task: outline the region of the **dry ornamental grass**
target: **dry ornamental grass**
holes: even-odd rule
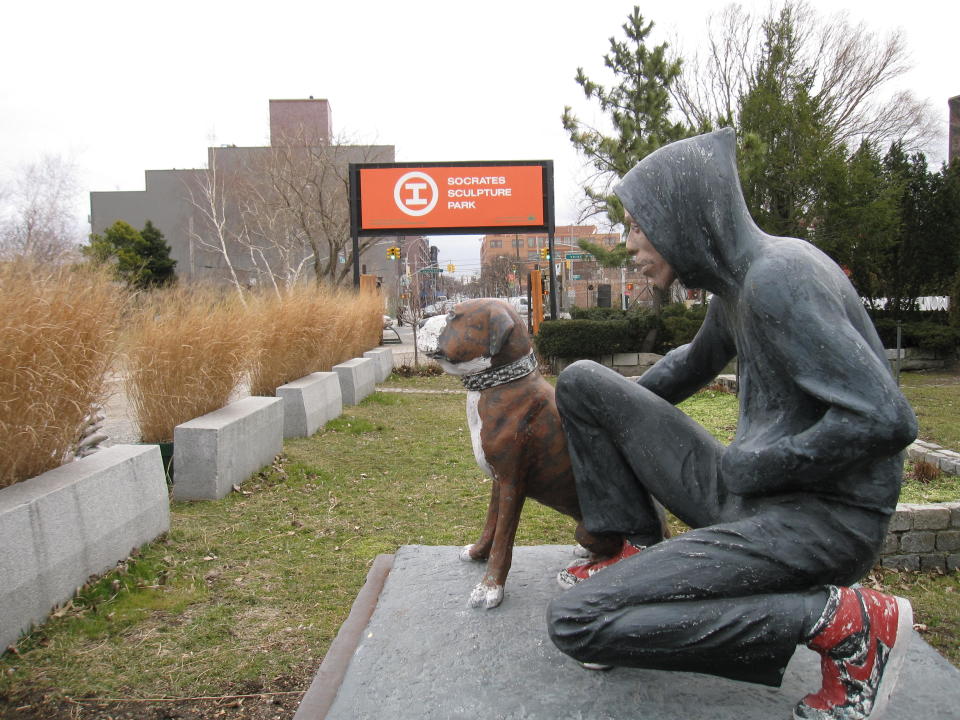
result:
[[[155,292],[145,298],[142,305],[132,318],[126,340],[127,389],[143,442],[164,442],[172,440],[174,426],[224,406],[247,369],[253,333],[249,316],[234,296],[213,288],[191,288],[178,287]]]
[[[76,444],[84,417],[91,411],[91,406],[104,402],[106,374],[114,358],[118,323],[125,295],[104,273],[90,268],[48,267],[22,260],[0,264],[0,488],[34,476],[61,465]]]
[[[358,355],[377,344],[382,321],[382,299],[378,296],[309,286],[295,287],[281,297],[264,296],[250,304],[256,330],[255,355],[252,365],[250,388],[252,395],[273,396],[277,387],[317,371],[329,371],[333,365]]]

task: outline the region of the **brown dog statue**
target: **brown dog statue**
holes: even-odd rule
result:
[[[479,466],[492,480],[491,498],[483,530],[478,541],[463,548],[459,557],[467,561],[488,561],[485,574],[468,599],[470,607],[496,608],[502,601],[505,581],[511,565],[513,544],[525,498],[529,497],[579,521],[574,537],[585,548],[596,555],[611,555],[621,547],[621,536],[593,536],[582,526],[580,510],[565,438],[554,397],[554,388],[540,375],[524,323],[507,302],[495,299],[476,299],[459,303],[449,314],[428,319],[418,339],[418,346],[447,372],[460,377],[468,391],[466,407],[474,454]]]

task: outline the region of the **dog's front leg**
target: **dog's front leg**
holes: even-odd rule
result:
[[[483,607],[488,610],[496,607],[502,602],[505,581],[512,562],[512,549],[525,497],[523,490],[515,485],[503,483],[500,488],[497,517],[492,547],[488,560],[487,568],[482,580],[474,589],[469,600],[469,606],[476,608]]]
[[[466,561],[482,561],[487,559],[494,541],[494,537],[497,524],[499,505],[499,495],[500,485],[496,478],[492,478],[491,495],[485,522],[480,538],[476,543],[464,546],[460,553],[460,559]]]

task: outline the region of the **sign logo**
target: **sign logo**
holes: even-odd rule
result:
[[[398,208],[406,214],[415,217],[423,216],[432,211],[438,202],[439,192],[436,182],[427,173],[416,171],[405,173],[394,185],[394,200]]]

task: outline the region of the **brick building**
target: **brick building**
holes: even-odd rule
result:
[[[617,307],[621,296],[625,293],[631,303],[638,299],[642,302],[652,299],[648,281],[633,264],[623,268],[603,268],[587,253],[580,248],[579,241],[584,240],[611,250],[624,240],[619,233],[601,233],[592,225],[556,226],[554,237],[554,263],[558,280],[558,302],[561,310],[568,310],[572,306],[587,307],[596,306],[602,286],[609,286],[612,306]],[[488,282],[488,290],[505,288],[509,295],[525,295],[527,291],[527,278],[530,271],[548,268],[541,253],[548,245],[547,233],[515,233],[511,234],[484,236],[481,240],[481,258],[482,274],[499,282]]]

